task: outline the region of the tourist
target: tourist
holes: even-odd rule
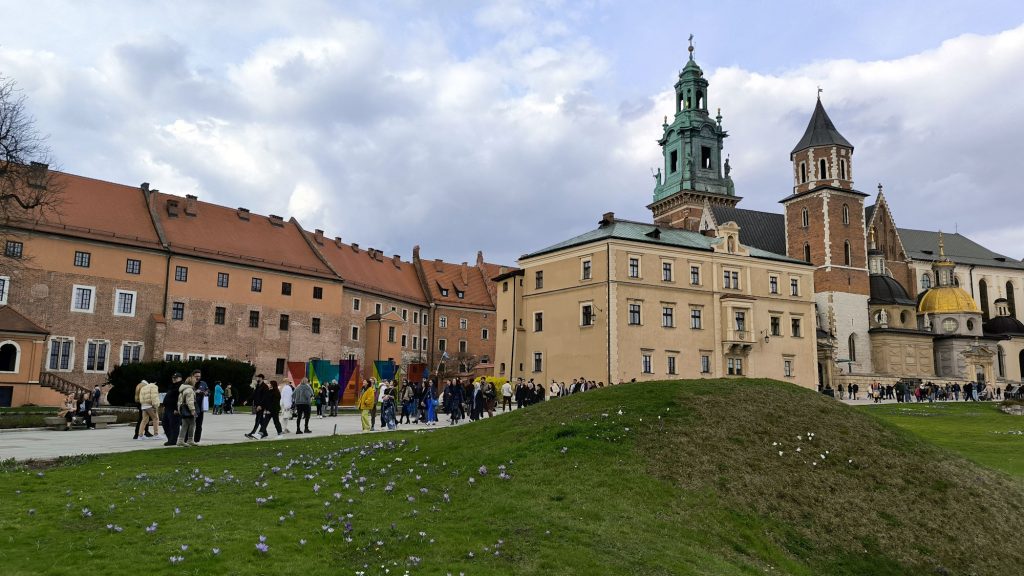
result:
[[[269,388],[263,396],[262,411],[263,416],[260,431],[260,439],[268,437],[267,427],[272,420],[278,437],[282,437],[282,426],[280,421],[281,401],[281,392],[277,380],[271,380]]]
[[[463,415],[462,407],[463,399],[463,391],[462,387],[449,381],[446,381],[446,387],[444,390],[446,409],[449,414],[450,420],[450,425],[458,424]],[[428,395],[424,394],[425,398]]]
[[[426,414],[426,425],[436,425],[438,420],[437,415],[437,409],[438,403],[436,390],[432,384],[428,385],[424,393]]]
[[[214,389],[214,408],[213,413],[214,415],[223,414],[224,394],[224,390],[220,381],[216,381]]]
[[[176,371],[172,376],[171,383],[166,392],[163,399],[163,404],[164,408],[163,415],[164,416],[163,425],[167,440],[164,444],[166,446],[175,446],[179,436],[181,421],[178,409],[179,390],[182,380],[182,375]]]
[[[859,390],[859,385],[855,383],[851,384],[852,390],[853,399],[855,400],[859,399],[857,397]]]
[[[320,419],[324,418],[324,409],[327,404],[329,391],[325,386],[319,386],[315,389],[316,401],[316,409],[318,418]]]
[[[389,430],[393,430],[397,427],[396,408],[393,388],[388,388],[383,397],[381,404],[381,410],[382,430],[385,426]]]
[[[159,390],[155,383],[150,383],[143,379],[140,383],[142,386],[139,395],[139,400],[141,411],[143,415],[136,429],[136,439],[146,439],[145,433],[148,425],[153,425],[154,429],[153,439],[159,440],[163,438],[160,434],[159,425],[159,421],[156,409],[160,402],[159,395]]]
[[[380,406],[382,409],[383,400],[391,386],[391,382],[387,380],[382,380],[379,387],[378,391],[377,400],[377,406]],[[381,415],[380,422],[381,428],[385,427],[386,423],[384,419],[383,410],[380,410]]]
[[[338,413],[340,386],[336,379],[332,379],[327,385],[328,397],[328,403],[331,417],[336,417]]]
[[[248,438],[253,439],[263,423],[263,408],[265,401],[265,397],[269,392],[269,385],[265,382],[263,373],[256,376],[256,382],[254,391],[250,399],[250,403],[254,417],[254,425],[250,433],[244,435]]]
[[[502,411],[503,413],[507,410],[512,411],[512,387],[510,382],[506,380],[502,385],[501,389],[502,397]],[[553,382],[552,386],[558,386]]]
[[[376,396],[375,391],[369,380],[364,380],[357,403],[357,408],[360,410],[362,431],[372,430],[373,416],[372,412],[376,402]]]
[[[293,393],[292,399],[294,403],[296,411],[296,434],[311,433],[309,426],[309,420],[311,416],[311,404],[314,394],[308,380],[304,378],[300,383]],[[304,417],[305,421],[304,430],[302,427]]]
[[[292,409],[293,403],[292,397],[294,389],[291,381],[286,379],[280,389],[281,396],[280,405],[280,411],[283,415],[282,417],[286,422],[294,416],[294,413]],[[289,432],[289,427],[285,425],[284,430],[285,434]],[[303,377],[302,381],[307,381],[309,380]]]
[[[416,395],[415,388],[406,381],[405,385],[403,387],[401,401],[401,414],[398,422],[401,423],[403,418],[406,423],[411,423],[411,415],[416,409],[415,401]]]
[[[233,393],[232,384],[228,383],[224,390],[224,413],[233,414],[234,397]]]
[[[140,393],[143,387],[147,382],[143,379],[136,385],[134,393],[134,399],[133,406],[138,409],[138,414],[134,431],[133,439],[137,440],[142,432],[140,432],[139,426],[143,418],[143,413],[140,402]],[[148,437],[148,430],[145,428],[141,428],[143,432],[147,432]]]
[[[95,426],[92,422],[92,407],[93,409],[92,395],[87,392],[80,392],[76,398],[75,405],[75,413],[74,415],[84,420],[87,429],[95,429]]]
[[[842,400],[844,397],[844,389],[843,385],[840,383],[837,385],[838,399]]]
[[[59,412],[57,416],[65,418],[66,424],[65,430],[70,431],[72,428],[72,424],[75,413],[76,405],[76,400],[74,394],[67,394],[64,400],[63,409]]]
[[[973,382],[966,382],[963,387],[963,398],[965,402],[972,401],[973,399]]]
[[[180,447],[189,446],[197,446],[192,437],[195,427],[197,411],[196,395],[194,387],[197,385],[198,378],[194,372],[193,374],[179,385],[177,407],[176,414],[180,417],[181,427],[177,440],[176,445]]]
[[[194,381],[194,389],[196,396],[195,400],[197,409],[194,413],[195,417],[195,428],[193,434],[193,443],[199,444],[202,435],[204,416],[209,407],[209,389],[207,383],[201,380],[201,370],[195,369],[192,374]]]
[[[92,407],[98,407],[101,402],[102,393],[101,386],[97,383],[92,391],[90,405]]]

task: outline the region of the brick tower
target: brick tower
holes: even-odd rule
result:
[[[853,189],[852,160],[853,146],[839,133],[826,113],[819,97],[806,131],[791,153],[794,182],[793,193],[781,201],[785,209],[787,250],[790,257],[810,262],[816,266],[814,277],[819,328],[831,333],[835,341],[837,358],[843,373],[868,373],[872,371],[870,343],[868,336],[869,321],[867,313],[870,290],[865,227],[864,200],[868,195]]]

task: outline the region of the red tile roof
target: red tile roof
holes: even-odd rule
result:
[[[372,252],[342,242],[336,239],[325,238],[306,231],[308,237],[340,276],[344,279],[346,288],[351,288],[393,297],[424,305],[427,303],[413,264],[399,259],[396,266],[395,258],[389,258],[376,251]],[[317,242],[318,237],[323,243]]]
[[[448,263],[440,260],[421,260],[421,264],[425,277],[427,286],[431,293],[431,299],[437,303],[472,308],[495,309],[495,304],[492,299],[492,294],[488,287],[491,282],[489,278],[485,278],[483,273],[479,267],[467,263],[459,264]],[[448,292],[447,296],[442,295],[441,288],[446,288]],[[458,297],[458,291],[463,291],[463,298]]]
[[[336,278],[334,274],[308,245],[298,224],[293,220],[286,221],[279,217],[270,217],[200,201],[194,197],[183,197],[160,193],[153,193],[156,215],[173,253],[309,275]]]

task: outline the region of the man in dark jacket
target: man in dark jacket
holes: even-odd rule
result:
[[[297,417],[296,430],[296,434],[311,433],[309,426],[309,420],[311,416],[311,405],[314,393],[307,379],[303,378],[299,385],[293,393],[292,400],[296,408]],[[302,427],[304,418],[304,432]],[[334,405],[336,410],[336,399]],[[335,385],[332,381],[332,386]]]
[[[179,435],[181,421],[180,416],[176,414],[179,395],[179,388],[181,384],[182,378],[181,374],[176,372],[172,375],[171,384],[163,398],[163,425],[167,440],[164,444],[166,446],[175,446]]]
[[[254,426],[251,432],[245,435],[247,438],[254,439],[256,438],[255,434],[262,424],[263,420],[263,405],[265,402],[264,396],[269,392],[269,388],[265,381],[263,373],[256,376],[256,383],[254,391],[250,399],[250,403],[254,416]]]

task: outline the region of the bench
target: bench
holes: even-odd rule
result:
[[[99,415],[92,417],[92,422],[96,428],[107,428],[108,425],[116,423],[117,415]],[[64,417],[45,417],[44,420],[45,425],[56,430],[61,430],[65,429],[67,423]],[[78,426],[85,427],[85,421],[83,417],[75,416],[71,423],[73,427]]]

